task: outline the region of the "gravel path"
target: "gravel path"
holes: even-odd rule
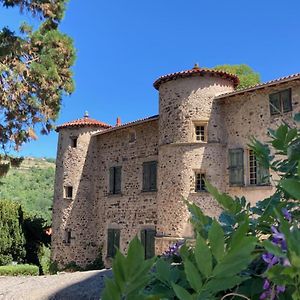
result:
[[[39,276],[31,276],[16,277],[0,276],[0,299],[27,300],[49,300],[47,299],[56,300],[68,299],[77,300],[89,300],[100,299],[100,295],[104,285],[104,277],[112,274],[110,270],[102,270],[100,271],[93,271],[69,273],[61,273],[57,275]]]

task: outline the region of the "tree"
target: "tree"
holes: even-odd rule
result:
[[[237,75],[240,81],[240,83],[237,88],[240,89],[249,87],[257,84],[260,83],[260,77],[259,73],[255,72],[251,67],[245,64],[235,65],[230,65],[224,64],[226,65],[219,65],[214,67],[213,69],[225,71],[229,73]]]
[[[20,262],[22,262],[25,257],[26,252],[25,249],[25,239],[24,234],[22,229],[23,217],[23,213],[20,205],[16,203],[5,200],[0,200],[0,265],[4,265],[9,263],[14,260]]]
[[[18,34],[6,27],[0,30],[0,144],[2,152],[6,154],[13,148],[17,150],[24,143],[37,138],[36,129],[40,130],[42,134],[48,134],[51,130],[58,115],[63,95],[72,93],[74,89],[71,67],[74,63],[75,55],[72,39],[59,31],[58,26],[64,15],[66,0],[59,0],[55,1],[49,0],[0,0],[4,7],[19,7],[21,13],[26,10],[41,21],[39,27],[35,30],[29,24],[23,23]]]

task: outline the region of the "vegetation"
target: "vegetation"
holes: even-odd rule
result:
[[[18,203],[14,203],[9,201],[2,200],[0,203],[0,266],[8,264],[12,262],[12,261],[23,262],[26,253],[25,246],[25,237],[22,228],[23,217],[23,213],[21,207]]]
[[[226,194],[221,193],[206,181],[206,187],[211,194],[223,208],[223,212],[217,220],[205,215],[194,203],[187,203],[191,216],[191,222],[196,232],[196,242],[187,241],[181,245],[172,246],[163,256],[145,260],[141,243],[136,237],[130,244],[127,256],[122,255],[118,250],[113,263],[113,279],[106,278],[105,288],[102,296],[102,300],[137,299],[173,299],[186,300],[249,299],[253,300],[264,299],[283,299],[300,300],[300,211],[299,207],[300,191],[300,131],[295,128],[291,128],[284,124],[276,130],[270,130],[270,142],[265,144],[253,139],[249,145],[255,153],[261,164],[273,170],[277,177],[271,179],[276,187],[276,192],[270,197],[258,202],[254,207],[243,198],[233,198]],[[294,119],[300,121],[300,113]],[[280,155],[275,157],[272,153]]]
[[[23,209],[33,215],[39,216],[46,220],[49,226],[51,223],[51,208],[53,200],[54,185],[55,167],[54,163],[48,163],[47,161],[39,159],[25,159],[19,168],[11,168],[6,177],[0,178],[0,199],[5,199],[14,201],[22,205]]]
[[[35,276],[39,275],[39,269],[37,266],[26,264],[22,264],[24,265],[16,265],[0,266],[0,276],[15,276],[26,275]]]
[[[5,153],[12,147],[18,149],[21,144],[37,138],[35,131],[39,127],[42,134],[48,134],[53,127],[53,123],[57,118],[63,95],[72,93],[74,89],[71,67],[74,63],[75,55],[72,39],[59,31],[58,26],[64,15],[66,0],[60,0],[56,1],[48,0],[43,1],[33,0],[0,0],[4,7],[19,7],[21,12],[25,10],[33,15],[40,22],[39,27],[35,30],[29,24],[23,23],[18,34],[6,28],[0,30],[0,97],[1,119],[0,125],[1,129],[0,144]]]
[[[226,65],[219,65],[214,67],[213,69],[225,71],[229,73],[237,75],[240,81],[240,85],[236,88],[240,89],[255,85],[259,83],[260,83],[260,77],[259,73],[255,72],[252,68],[245,64],[235,65],[228,65],[224,64]]]

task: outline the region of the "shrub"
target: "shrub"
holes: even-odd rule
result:
[[[90,270],[100,270],[104,268],[104,264],[102,258],[102,247],[100,247],[98,251],[98,254],[95,260],[91,263],[87,265],[87,266],[83,269],[87,271]]]
[[[50,272],[50,256],[51,252],[50,248],[49,248],[44,245],[43,244],[40,248],[38,256],[40,265],[41,267],[42,274],[49,274]]]
[[[78,265],[77,266],[76,262],[72,261],[71,262],[65,265],[63,269],[63,271],[72,272],[80,271],[84,271],[84,269]]]
[[[49,269],[49,273],[52,275],[57,274],[59,270],[58,265],[59,264],[55,261],[51,261],[50,259]]]
[[[39,275],[39,270],[38,266],[37,266],[25,264],[23,265],[16,265],[0,266],[0,276],[20,276],[22,275],[35,276]]]

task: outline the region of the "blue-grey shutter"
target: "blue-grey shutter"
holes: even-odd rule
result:
[[[141,242],[144,248],[144,254],[146,258],[146,230],[141,230]]]
[[[244,184],[244,153],[243,149],[239,148],[235,149],[229,149],[229,184],[233,186],[243,186]]]
[[[151,229],[147,229],[146,234],[146,250],[145,257],[146,259],[151,258],[155,255],[155,237],[156,233],[155,230]]]
[[[143,163],[143,191],[149,191],[150,189],[150,172],[149,163]]]
[[[114,167],[111,167],[109,170],[109,193],[112,194],[114,193]]]
[[[256,174],[257,178],[257,185],[268,185],[270,182],[270,178],[269,169],[268,169],[264,167],[258,162],[257,163],[257,170]]]
[[[118,248],[119,250],[120,246],[120,229],[114,229],[114,253],[113,255],[114,257],[117,251]]]
[[[282,107],[283,112],[287,112],[292,111],[292,104],[291,93],[291,89],[286,89],[288,90],[281,91],[280,94],[281,99]]]
[[[121,193],[121,167],[115,167],[114,182],[114,193],[116,194]]]
[[[269,94],[270,113],[272,115],[280,114],[281,112],[281,106],[280,95],[279,93]]]
[[[150,163],[150,190],[155,191],[157,188],[157,163],[158,162],[154,161]]]
[[[108,229],[107,234],[107,257],[113,257],[114,255],[114,230],[112,229]]]

